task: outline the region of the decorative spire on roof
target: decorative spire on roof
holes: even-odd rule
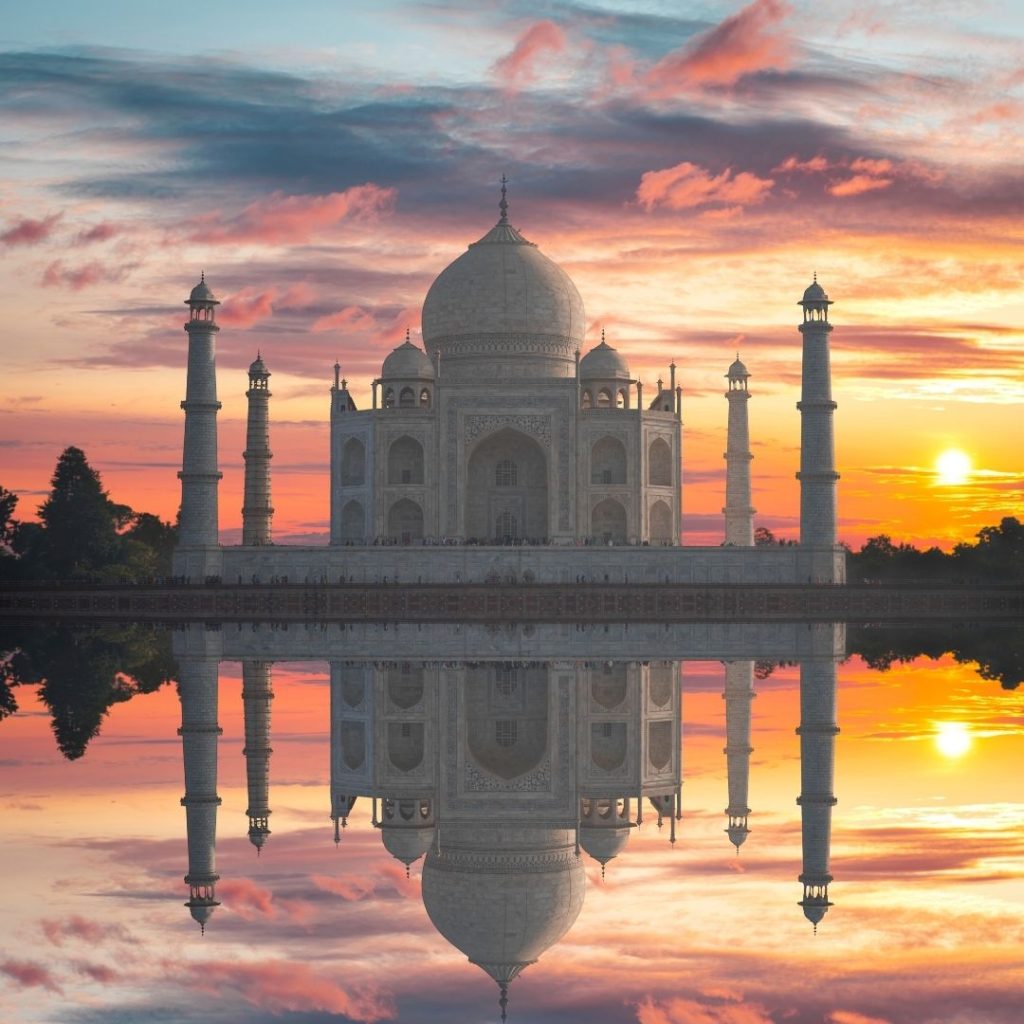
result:
[[[508,991],[507,983],[499,982],[500,997],[499,998],[499,1005],[501,1009],[501,1019],[504,1023],[507,1019]]]
[[[500,216],[499,224],[508,224],[508,213],[507,186],[508,180],[503,173],[501,180],[501,199],[499,204]]]
[[[410,328],[407,324],[405,336],[405,343],[410,345]]]
[[[605,330],[604,326],[602,326],[601,335],[601,343],[604,344],[606,343]]]
[[[201,269],[201,282],[199,283],[204,283],[205,281],[205,271]]]

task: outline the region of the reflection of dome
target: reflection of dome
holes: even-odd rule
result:
[[[382,839],[385,849],[394,857],[405,864],[410,865],[425,854],[431,849],[435,839],[435,827],[397,828],[382,827]]]
[[[731,843],[735,846],[738,852],[739,848],[745,841],[751,830],[741,823],[735,825],[731,825],[725,830]]]
[[[574,354],[584,340],[585,318],[583,304],[575,285],[566,273],[503,219],[489,232],[441,272],[430,287],[423,306],[422,329],[428,354],[442,353],[442,374],[449,360],[475,364],[512,360],[520,374],[525,359],[534,369],[569,376],[574,373]],[[564,364],[556,369],[551,363]]]
[[[215,304],[219,304],[211,290],[205,282],[205,276],[203,275],[200,282],[192,289],[188,303],[203,302]]]
[[[406,340],[403,344],[394,349],[385,359],[382,368],[381,377],[387,379],[434,379],[435,371],[433,363],[423,350]]]
[[[580,840],[581,848],[590,856],[603,865],[616,856],[624,849],[630,837],[631,831],[630,827],[616,828],[583,826],[580,830]]]
[[[574,831],[566,829],[525,827],[507,831],[465,826],[450,826],[442,831],[442,851],[428,853],[423,870],[423,902],[433,924],[444,937],[503,987],[563,936],[575,922],[584,901],[585,878],[582,864],[574,849]]]
[[[580,361],[580,375],[582,379],[629,379],[629,371],[625,360],[619,352],[610,346],[602,339],[601,343],[585,355]]]
[[[200,897],[194,897],[184,905],[190,909],[190,914],[195,921],[200,924],[201,930],[205,933],[205,927],[216,907],[220,905],[219,901]]]

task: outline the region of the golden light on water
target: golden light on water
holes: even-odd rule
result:
[[[935,467],[939,484],[948,485],[956,485],[965,483],[969,479],[972,468],[971,457],[960,449],[949,449],[944,451],[936,458]]]
[[[939,753],[948,758],[955,759],[963,756],[970,750],[972,743],[972,737],[966,724],[959,722],[943,722],[936,725],[935,743]]]

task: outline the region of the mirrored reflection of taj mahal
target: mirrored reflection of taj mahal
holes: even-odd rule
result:
[[[723,830],[737,851],[751,833],[749,788],[754,658],[786,651],[800,666],[800,723],[802,860],[800,907],[816,930],[829,907],[837,673],[845,642],[843,626],[828,625],[773,626],[770,639],[760,627],[727,624],[695,630],[634,629],[627,643],[604,627],[531,627],[525,639],[514,626],[497,630],[453,625],[428,631],[365,626],[341,635],[321,627],[283,632],[189,627],[175,635],[181,696],[190,915],[205,929],[218,905],[215,837],[217,824],[218,667],[221,660],[242,661],[249,839],[260,852],[270,835],[272,665],[275,660],[328,660],[330,667],[330,831],[323,841],[340,843],[357,800],[369,800],[372,822],[389,854],[422,876],[423,905],[436,931],[497,983],[504,1020],[511,982],[570,931],[584,903],[586,858],[611,871],[616,857],[627,857],[632,831],[655,819],[667,843],[675,844],[683,812],[683,737],[682,660],[722,660],[727,777]],[[615,642],[650,648],[648,659],[607,657]],[[389,660],[360,656],[362,647],[388,651]]]

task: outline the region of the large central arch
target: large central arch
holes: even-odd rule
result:
[[[543,539],[549,535],[548,503],[548,471],[547,460],[541,446],[533,439],[514,429],[506,428],[492,434],[476,445],[469,457],[465,499],[465,533],[467,537],[483,540],[520,538]]]

